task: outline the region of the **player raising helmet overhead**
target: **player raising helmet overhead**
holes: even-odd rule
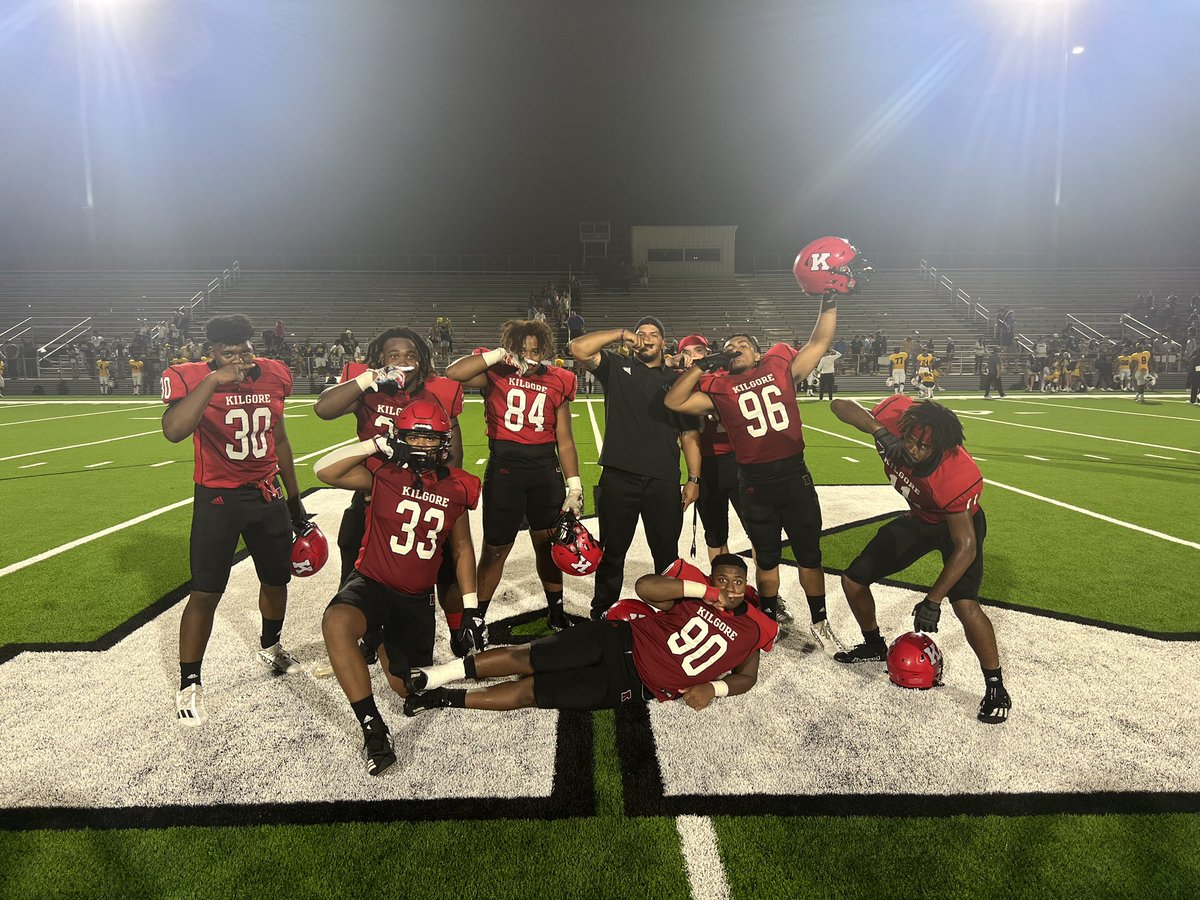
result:
[[[448,465],[452,428],[449,416],[434,398],[419,398],[408,403],[397,416],[394,431],[331,452],[313,466],[319,479],[330,485],[371,494],[365,534],[354,568],[323,615],[322,631],[333,670],[363,730],[367,773],[379,776],[397,759],[390,734],[373,699],[369,669],[357,643],[371,630],[380,633],[379,657],[392,688],[402,696],[407,695],[404,680],[411,667],[431,664],[435,633],[432,594],[448,545],[452,551],[466,607],[475,608],[475,559],[467,511],[476,505],[480,487],[477,477]],[[472,630],[474,621],[469,615],[459,642],[467,646],[483,638]]]
[[[547,601],[550,625],[557,630],[567,626],[564,610],[562,573],[551,558],[551,536],[561,511],[583,512],[583,494],[569,404],[576,394],[576,377],[571,371],[549,364],[554,352],[552,331],[544,321],[511,320],[502,325],[499,348],[474,353],[449,365],[446,376],[482,392],[490,455],[483,486],[484,543],[480,556],[478,579],[481,611],[485,612],[502,578],[505,563],[524,519],[528,524],[537,567]]]
[[[162,421],[163,434],[174,443],[193,436],[195,452],[195,494],[191,534],[191,592],[181,620],[179,645],[180,689],[176,697],[178,722],[196,728],[207,720],[200,669],[217,607],[225,589],[240,536],[252,556],[260,583],[258,602],[262,618],[260,661],[277,673],[299,673],[301,666],[280,644],[290,578],[293,529],[303,531],[307,519],[300,499],[290,443],[284,426],[284,400],[292,391],[292,373],[282,362],[254,356],[252,323],[243,315],[213,317],[205,325],[212,361],[171,365],[162,376],[162,399],[168,406]],[[280,477],[287,492],[286,504],[279,483]]]
[[[841,647],[827,620],[820,544],[821,512],[816,490],[804,459],[804,441],[796,391],[797,382],[807,377],[823,356],[833,338],[836,325],[836,294],[827,294],[808,344],[798,352],[782,342],[762,354],[754,336],[736,333],[725,344],[725,352],[707,357],[687,370],[667,391],[666,406],[678,412],[698,416],[717,410],[737,461],[742,520],[755,553],[757,585],[763,611],[774,617],[779,614],[779,567],[782,552],[781,531],[786,533],[799,567],[799,580],[808,600],[813,636],[830,656]],[[703,367],[725,366],[727,373],[705,373]]]
[[[412,328],[396,327],[384,331],[369,343],[364,363],[352,362],[345,364],[338,384],[325,390],[313,408],[319,418],[330,420],[353,411],[356,418],[358,439],[367,440],[391,433],[402,410],[416,398],[436,398],[451,420],[449,465],[460,466],[462,462],[462,444],[457,419],[462,410],[462,388],[458,383],[434,374],[430,348]],[[341,557],[341,576],[343,583],[352,570],[363,540],[369,494],[356,491],[343,517],[337,541]],[[447,557],[438,581],[438,594],[452,637],[460,631],[462,611],[461,593],[455,581],[453,560]],[[369,658],[376,635],[371,634],[364,649]],[[455,643],[455,652],[466,652],[467,648]]]
[[[887,660],[888,647],[880,634],[870,584],[906,568],[928,553],[937,551],[943,559],[943,569],[924,599],[913,608],[915,632],[937,632],[942,602],[948,598],[981,665],[986,687],[977,718],[986,723],[1003,723],[1012,704],[1003,683],[997,645],[992,624],[977,600],[983,569],[982,547],[987,524],[980,501],[984,481],[977,465],[963,446],[963,427],[953,412],[938,403],[894,395],[877,404],[870,412],[852,400],[834,399],[830,408],[839,419],[874,437],[887,477],[909,504],[909,514],[887,522],[842,575],[842,587],[864,635],[864,643],[834,657],[844,663]]]

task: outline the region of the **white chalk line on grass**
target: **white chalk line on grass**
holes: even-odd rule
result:
[[[1179,421],[1200,422],[1200,418],[1189,416],[1178,416],[1164,415],[1126,410],[1118,410],[1102,408],[1095,406],[1085,406],[1061,403],[1054,403],[1055,408],[1062,408],[1091,411],[1130,416],[1146,417],[1156,419]],[[1052,401],[1041,402],[1029,399],[1019,399],[1013,398],[1008,400],[1008,404],[1017,403],[1023,403],[1040,406]],[[1024,415],[1028,413],[1016,413]]]
[[[38,424],[80,417],[85,417],[118,413],[128,413],[137,411],[136,407],[131,407],[124,403],[121,408],[58,416],[51,416],[47,417],[9,422],[0,422],[0,427],[28,424]]]
[[[1167,450],[1200,455],[1200,450],[1194,450],[1133,440],[1110,437],[1086,433],[1082,433],[1053,428],[1006,421],[992,418],[978,418],[974,421],[1040,431],[1104,441],[1127,444],[1141,447]]]
[[[3,457],[0,457],[0,461],[7,461],[61,451],[93,446],[150,435],[161,435],[161,429],[153,430],[96,441],[45,449]]]
[[[1061,501],[986,478],[984,483],[1003,489],[1105,522],[1135,531],[1173,543],[1200,550],[1200,544],[1117,519]],[[806,429],[838,438],[867,447],[873,447],[873,444],[810,425],[805,425]]]
[[[720,857],[718,839],[710,817],[704,816],[685,815],[677,817],[676,822],[692,900],[729,900],[730,889],[726,873]]]
[[[0,569],[0,578],[83,545],[133,526],[192,503],[192,497],[184,499],[151,511],[97,532],[85,536]],[[294,462],[300,462],[358,440],[354,437],[298,458]]]
[[[601,452],[603,448],[603,442],[594,409],[597,400],[588,400],[587,406],[598,452]]]

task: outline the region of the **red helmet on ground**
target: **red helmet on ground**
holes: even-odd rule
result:
[[[828,236],[812,241],[799,252],[794,263],[793,271],[799,287],[807,293],[821,295],[828,293],[852,294],[868,281],[872,270],[854,246],[843,238]]]
[[[626,621],[651,616],[657,614],[659,610],[639,599],[626,598],[616,601],[604,614],[604,618],[613,621],[621,620]]]
[[[428,450],[412,448],[406,461],[411,469],[427,470],[446,465],[450,459],[452,425],[448,414],[437,400],[429,397],[422,397],[412,401],[401,410],[395,421],[395,434],[406,442],[409,435],[435,436],[440,439],[439,446]]]
[[[329,544],[321,529],[313,522],[309,521],[305,526],[294,538],[290,556],[292,574],[299,577],[308,577],[320,571],[329,558]]]
[[[600,546],[585,526],[578,519],[573,512],[568,510],[561,515],[556,523],[551,540],[551,555],[556,566],[565,573],[580,576],[591,574],[596,570],[603,556]]]
[[[902,688],[926,689],[941,685],[944,666],[943,655],[934,641],[926,633],[910,632],[897,638],[890,646],[887,657],[887,670],[891,681]]]

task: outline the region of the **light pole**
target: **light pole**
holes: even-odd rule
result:
[[[82,7],[81,0],[74,0],[74,13],[79,119],[79,126],[82,154],[85,195],[83,210],[88,241],[89,264],[95,262],[97,246],[94,209],[88,116],[88,87],[84,57],[84,46],[82,30]]]
[[[1060,236],[1063,170],[1068,77],[1070,57],[1081,55],[1085,49],[1082,45],[1068,46],[1068,22],[1069,4],[1064,2],[1060,50],[1061,64],[1060,68],[1057,125],[1056,156],[1055,160],[1051,246],[1052,252],[1057,260]]]

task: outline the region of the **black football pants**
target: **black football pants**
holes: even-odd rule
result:
[[[678,543],[683,521],[678,480],[645,477],[606,466],[600,478],[597,506],[599,522],[599,540],[603,549],[603,557],[596,573],[592,612],[601,612],[621,598],[626,555],[634,537],[639,516],[643,521],[645,533],[653,558],[655,572],[662,572],[679,556]]]

